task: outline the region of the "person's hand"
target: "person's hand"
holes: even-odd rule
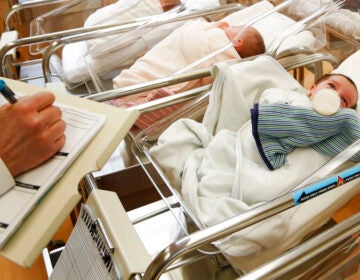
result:
[[[48,92],[41,92],[34,95],[20,98],[15,104],[6,104],[0,107],[0,156],[14,177],[37,166],[55,154],[65,143],[65,137],[64,132],[66,127],[65,123],[61,118],[61,109],[52,105],[55,100],[54,95]]]

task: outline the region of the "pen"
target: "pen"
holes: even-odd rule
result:
[[[5,81],[1,80],[0,81],[0,91],[2,95],[6,98],[9,103],[13,104],[17,102],[17,100],[14,93],[5,83]]]

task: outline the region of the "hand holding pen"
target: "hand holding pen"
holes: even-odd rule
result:
[[[13,104],[17,102],[17,98],[16,98],[14,93],[6,84],[3,80],[0,80],[0,91],[2,95],[6,98],[9,103]]]
[[[55,100],[55,96],[49,92],[42,92],[29,96],[22,97],[15,101],[15,96],[6,91],[8,87],[6,86],[1,92],[9,101],[13,103],[0,106],[0,158],[3,160],[10,172],[14,177],[39,165],[57,152],[65,144],[65,123],[61,118],[61,110],[53,104]]]

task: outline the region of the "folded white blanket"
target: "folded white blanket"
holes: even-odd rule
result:
[[[163,11],[161,6],[159,0],[145,0],[141,1],[137,0],[120,0],[114,3],[103,7],[99,9],[94,13],[89,16],[84,23],[84,27],[88,27],[96,25],[105,24],[109,24],[120,23],[128,19],[162,13]]]
[[[188,10],[201,10],[217,8],[217,7],[221,6],[220,1],[218,0],[185,0],[185,8]]]
[[[70,44],[65,45],[62,52],[62,72],[63,77],[62,78],[65,83],[71,87],[80,84],[89,79],[89,75],[87,70],[87,66],[86,62],[84,58],[87,55],[88,51],[87,47],[86,42],[82,41],[83,42],[78,42]]]
[[[126,41],[124,36],[120,34],[66,45],[63,49],[62,58],[64,80],[70,86],[74,86],[81,84],[90,79],[92,73],[96,75],[100,75],[114,69],[119,69],[131,65],[135,60],[139,56],[150,48],[161,39],[171,32],[174,26],[167,26],[154,29],[142,29],[137,32],[132,33],[133,36],[126,36]],[[123,22],[131,19],[159,14],[163,12],[162,8],[158,0],[148,0],[144,1],[134,0],[128,0],[124,1],[118,1],[113,4],[103,7],[88,17],[84,24],[85,27],[102,24],[114,24]]]
[[[352,37],[356,40],[360,40],[360,14],[358,11],[357,13],[349,10],[343,9],[341,9],[335,13],[330,14],[327,18],[326,21],[327,24],[332,27],[336,30],[349,37]]]
[[[151,153],[170,179],[181,190],[184,199],[197,217],[201,225],[210,226],[231,217],[245,212],[265,202],[288,192],[314,171],[328,161],[328,157],[317,152],[311,148],[298,148],[288,155],[285,165],[274,171],[269,171],[258,153],[255,141],[252,136],[251,125],[248,119],[249,105],[258,100],[264,90],[271,87],[279,87],[288,91],[296,91],[305,95],[305,90],[273,59],[263,56],[251,62],[244,62],[231,66],[224,64],[217,65],[214,70],[216,77],[211,93],[210,103],[204,118],[204,124],[187,119],[177,121],[160,136],[157,145],[151,148]],[[348,184],[345,190],[337,190],[309,201],[297,207],[277,215],[257,225],[252,226],[216,243],[236,267],[245,271],[252,269],[283,252],[298,243],[302,238],[327,221],[334,211],[348,201],[357,191],[354,184]]]
[[[132,19],[155,15],[159,15],[163,13],[163,10],[160,4],[159,0],[147,0],[143,1],[135,0],[127,0],[125,1],[121,0],[110,5],[103,7],[88,17],[83,26],[86,27],[103,24],[119,24]],[[99,52],[102,56],[105,52],[109,53],[113,51],[117,48],[121,48],[126,45],[134,41],[134,36],[126,36],[116,35],[99,38],[87,41],[89,52],[96,56]]]
[[[297,15],[303,17],[301,18],[305,17],[318,9],[322,4],[326,5],[334,1],[330,0],[295,0],[288,8],[288,12],[291,14]]]
[[[89,52],[87,44],[85,41],[66,45],[63,49],[62,56],[62,60],[64,79],[68,84],[80,84],[90,79],[91,77],[91,73],[99,77],[111,71],[117,73],[112,76],[113,77],[124,68],[128,67],[134,63],[136,59],[147,51],[159,41],[165,37],[182,23],[174,23],[169,25],[159,26],[152,29],[146,28],[139,30],[133,38],[133,40],[118,46],[114,45],[104,54]],[[102,38],[104,39],[109,37],[109,36]]]
[[[341,9],[328,15],[325,20],[327,24],[336,30],[340,33],[356,40],[360,40],[360,16],[359,12],[347,10],[348,9]],[[335,1],[331,0],[297,0],[294,4],[289,7],[289,13],[295,15],[301,16],[302,17],[306,16],[320,8],[322,4],[327,4]]]

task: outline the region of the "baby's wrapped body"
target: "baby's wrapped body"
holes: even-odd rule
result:
[[[211,23],[201,20],[196,21],[190,21],[178,28],[167,37],[156,45],[143,56],[140,58],[128,69],[123,70],[117,77],[113,79],[114,88],[120,88],[168,76],[177,72],[199,59],[204,57],[230,43],[223,30],[217,27],[217,23]],[[185,91],[203,85],[208,84],[212,81],[212,77],[207,77],[152,91],[120,98],[109,102],[109,103],[118,107],[131,107],[135,105],[144,103],[155,99]],[[142,129],[147,127],[157,120],[165,116],[170,112],[179,107],[181,105],[176,105],[166,110],[161,110],[143,115],[136,121],[136,126]],[[217,62],[240,58],[235,49],[232,48],[196,66],[196,69],[206,68]]]
[[[242,213],[288,192],[354,141],[360,138],[360,124],[356,112],[350,109],[340,109],[335,115],[323,116],[315,112],[307,101],[306,91],[275,61],[268,57],[260,57],[254,61],[240,63],[234,66],[218,64],[214,84],[210,94],[210,101],[202,123],[187,119],[181,119],[174,123],[159,137],[158,142],[151,150],[152,155],[162,168],[169,181],[182,193],[183,198],[203,226],[210,226]],[[273,217],[257,225],[252,226],[216,243],[235,266],[244,271],[254,268],[295,245],[305,236],[328,220],[334,211],[350,199],[357,192],[355,183],[350,182],[347,191],[337,190],[330,194],[323,195]],[[268,102],[273,98],[266,97],[268,104],[262,103],[261,96],[269,88],[281,89],[285,93],[296,92],[300,98],[291,100],[284,95],[282,101],[277,94],[276,103]],[[352,160],[360,160],[358,154]]]

